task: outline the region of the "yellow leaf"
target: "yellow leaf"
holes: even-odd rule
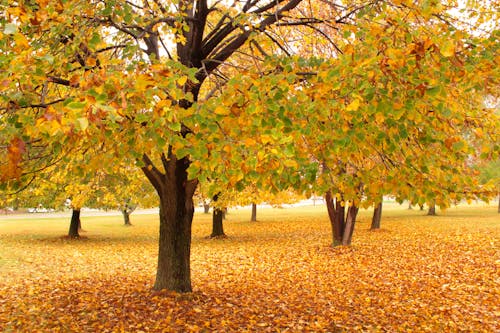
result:
[[[243,142],[245,142],[245,146],[249,147],[254,146],[256,145],[256,141],[252,138],[248,138]]]
[[[358,110],[360,105],[360,100],[358,99],[356,99],[352,101],[346,108],[347,111],[354,111]]]
[[[184,86],[182,85],[186,84],[188,78],[187,76],[183,76],[177,79],[177,83],[181,86]]]
[[[449,57],[454,56],[455,52],[455,48],[452,42],[450,41],[446,41],[442,46],[440,49],[440,53],[445,57]]]
[[[89,123],[87,118],[83,117],[82,118],[78,118],[77,121],[79,128],[83,131],[85,131],[88,127]]]
[[[261,136],[261,141],[264,145],[265,144],[269,143],[273,141],[270,135],[264,134],[262,135]]]
[[[230,114],[230,109],[227,108],[221,105],[220,105],[215,108],[214,113],[218,115],[226,115]]]

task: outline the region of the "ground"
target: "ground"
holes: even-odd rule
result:
[[[419,210],[406,210],[407,206],[387,205],[381,231],[369,232],[371,210],[361,211],[351,247],[330,248],[331,232],[324,206],[277,209],[259,209],[258,222],[249,222],[250,210],[230,210],[225,225],[226,239],[209,240],[212,216],[196,213],[193,227],[192,270],[193,293],[152,292],[156,266],[158,223],[157,215],[132,215],[133,228],[124,228],[121,216],[82,216],[83,238],[75,241],[63,238],[69,226],[69,218],[32,215],[28,218],[0,217],[0,332],[105,332],[110,331],[143,332],[345,332],[453,332],[457,331],[500,332],[500,218],[494,206],[454,207],[437,217],[429,217]]]

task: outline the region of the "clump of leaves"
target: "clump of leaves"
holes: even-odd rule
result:
[[[228,239],[208,240],[204,238],[210,229],[210,218],[201,214],[195,217],[192,264],[195,292],[186,294],[152,290],[157,248],[155,216],[137,216],[133,228],[122,228],[120,217],[85,221],[86,241],[71,241],[48,235],[53,228],[62,228],[57,220],[47,220],[40,223],[2,220],[0,266],[0,331],[44,332],[63,331],[207,332],[254,331],[265,332],[288,331],[340,332],[345,331],[410,331],[416,328],[422,331],[500,331],[498,260],[500,226],[494,208],[448,210],[445,216],[428,217],[417,211],[387,209],[382,232],[369,232],[370,212],[361,211],[355,243],[350,247],[330,248],[329,224],[323,207],[312,208],[261,210],[259,223],[248,223],[248,211],[230,211],[226,225]]]

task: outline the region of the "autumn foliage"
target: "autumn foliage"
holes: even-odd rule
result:
[[[205,238],[211,227],[210,218],[201,214],[194,217],[192,266],[194,292],[185,294],[152,291],[157,252],[157,215],[136,216],[133,228],[123,228],[120,217],[82,218],[87,232],[83,238],[75,241],[59,238],[67,230],[63,220],[45,219],[26,221],[2,218],[0,226],[0,331],[13,332],[243,332],[415,332],[494,332],[500,330],[499,283],[498,285],[500,224],[494,208],[452,208],[444,215],[429,218],[417,210],[409,211],[400,206],[387,210],[382,231],[369,232],[370,212],[361,211],[356,237],[351,247],[330,247],[329,223],[323,208],[277,209],[260,210],[260,223],[248,223],[248,211],[231,211],[226,223],[227,240],[210,240]]]

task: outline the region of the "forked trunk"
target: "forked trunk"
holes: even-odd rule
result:
[[[223,214],[224,216],[223,209],[222,209],[215,207],[213,209],[213,221],[212,232],[210,236],[212,238],[225,236],[223,229]]]
[[[72,211],[72,215],[70,223],[70,229],[69,227],[68,237],[72,238],[76,238],[80,237],[79,232],[79,226],[81,225],[80,220],[80,209],[73,209]]]
[[[249,221],[253,222],[257,221],[257,205],[254,203],[252,203],[251,220]]]
[[[142,157],[146,165],[142,170],[157,190],[160,200],[160,224],[159,245],[157,274],[154,286],[155,290],[167,289],[179,292],[192,292],[190,272],[190,261],[191,229],[194,212],[193,196],[197,185],[197,181],[189,181],[187,170],[189,166],[189,160],[185,158],[178,160],[171,153],[169,158],[162,158],[166,173],[164,174],[154,167],[151,161],[147,156]]]
[[[371,224],[371,230],[375,230],[380,229],[381,220],[382,208],[382,202],[381,202],[375,206]]]
[[[345,203],[337,198],[333,198],[330,191],[328,191],[325,196],[325,200],[332,229],[332,246],[346,245],[350,245],[351,243],[353,233],[356,219],[359,208],[353,204],[348,208],[347,217],[345,215]]]

